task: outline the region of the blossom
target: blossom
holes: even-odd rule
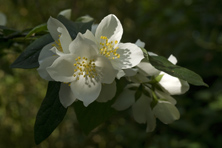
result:
[[[63,54],[70,53],[69,49],[68,47],[72,40],[65,26],[59,21],[58,20],[51,17],[50,17],[47,23],[47,27],[49,31],[50,34],[54,40],[54,42],[50,43],[43,47],[43,48],[40,53],[38,60],[39,60],[39,67],[37,70],[39,74],[42,78],[47,80],[50,81],[55,81],[49,74],[47,70],[46,69],[50,66],[51,66],[54,61],[61,55]],[[67,84],[63,83],[61,83],[59,94],[60,101],[63,106],[66,107],[72,104],[76,99],[70,88]]]
[[[119,111],[124,110],[130,107],[132,107],[132,113],[134,118],[136,122],[141,123],[147,124],[147,128],[146,130],[147,132],[151,132],[155,129],[156,123],[156,118],[157,118],[162,122],[166,124],[172,123],[173,121],[178,120],[180,116],[179,112],[175,106],[176,102],[176,100],[169,95],[169,94],[165,92],[159,91],[158,90],[154,92],[157,96],[159,98],[156,103],[156,104],[152,109],[151,105],[154,99],[154,98],[150,96],[143,92],[141,96],[136,100],[134,96],[135,96],[135,90],[130,89],[134,87],[139,87],[139,84],[134,83],[129,85],[123,90],[123,91],[117,98],[116,102],[112,105],[112,107]],[[144,87],[148,93],[151,93],[151,91],[148,87]]]
[[[156,68],[152,66],[150,62],[147,60],[145,59],[139,63],[136,68],[137,68],[139,73],[141,74],[140,79],[145,79],[144,76],[146,77],[149,76],[155,76],[162,75],[162,77],[159,82],[160,86],[167,92],[171,95],[176,95],[183,94],[189,90],[189,85],[186,81],[170,75],[162,71],[157,70]],[[175,65],[177,62],[177,60],[175,56],[171,55],[170,56],[168,59],[171,63]],[[144,49],[145,43],[139,40],[137,40],[136,44]],[[147,53],[152,56],[157,56],[157,54],[150,52]]]
[[[116,70],[127,69],[135,66],[144,58],[142,50],[135,44],[131,43],[121,43],[120,41],[122,37],[123,31],[122,25],[116,16],[112,14],[111,14],[107,16],[99,23],[97,29],[96,27],[95,35],[91,32],[88,30],[84,35],[84,37],[89,39],[93,41],[97,46],[97,50],[99,54],[105,57],[110,60],[111,63]]]
[[[61,54],[52,64],[52,65],[46,68],[47,71],[53,80],[61,82],[66,83],[66,85],[70,87],[72,94],[79,100],[83,101],[84,105],[87,106],[91,103],[98,98],[102,88],[102,83],[109,84],[113,83],[117,72],[113,67],[109,60],[98,53],[96,44],[90,40],[84,37],[84,34],[78,33],[77,37],[70,43],[68,48],[69,52],[65,54]],[[58,50],[55,52],[59,52]]]
[[[51,17],[50,17],[47,23],[47,27],[48,29],[50,34],[54,40],[54,42],[50,43],[43,47],[43,48],[40,53],[38,60],[39,60],[39,68],[37,69],[39,74],[42,78],[47,80],[50,81],[54,81],[48,73],[46,69],[48,67],[63,53],[70,53],[69,49],[68,47],[72,40],[70,35],[69,35],[68,31],[64,25],[59,21],[58,20]]]
[[[153,67],[149,62],[144,60],[139,64],[137,65],[138,71],[144,75],[145,76],[155,76],[162,75],[162,77],[158,83],[163,89],[171,95],[176,95],[183,94],[189,90],[189,85],[186,81],[170,75],[162,71],[160,71]],[[167,59],[172,63],[175,64],[177,63],[177,59],[172,55],[169,55],[171,56]]]

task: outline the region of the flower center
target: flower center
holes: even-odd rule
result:
[[[119,54],[116,52],[118,48],[119,47],[115,47],[114,49],[114,47],[118,42],[116,39],[114,42],[112,41],[109,42],[107,37],[105,36],[101,36],[100,39],[102,39],[102,42],[100,42],[101,47],[100,50],[100,54],[108,58],[113,59],[120,58],[120,54]]]
[[[74,60],[77,61],[73,64],[75,67],[74,72],[75,72],[73,76],[76,77],[76,80],[79,80],[79,78],[81,75],[86,78],[94,78],[98,76],[95,66],[95,61],[94,59],[90,59],[90,61],[88,58],[84,57],[81,58],[80,56]]]
[[[55,39],[55,44],[52,44],[52,46],[56,47],[59,51],[63,52],[63,51],[60,40],[59,38],[57,42]],[[59,37],[61,36],[60,34]]]

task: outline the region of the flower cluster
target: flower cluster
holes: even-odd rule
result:
[[[139,64],[142,59],[144,58],[143,53],[137,45],[132,43],[121,43],[120,41],[123,33],[123,29],[121,23],[115,15],[108,15],[98,25],[94,33],[88,30],[83,34],[79,32],[73,41],[68,31],[64,25],[61,22],[54,18],[49,18],[47,25],[49,31],[54,41],[43,48],[39,57],[39,65],[38,71],[41,77],[47,80],[62,82],[59,94],[60,98],[60,101],[64,107],[68,107],[77,99],[83,102],[85,106],[87,106],[94,101],[98,99],[98,101],[103,102],[110,100],[115,95],[116,91],[115,79],[119,71],[133,67]],[[104,93],[110,93],[110,95],[105,98],[100,96],[104,95]],[[110,86],[111,90],[107,90]]]
[[[88,30],[84,33],[78,33],[75,39],[73,41],[68,30],[60,21],[54,18],[50,17],[47,23],[48,29],[54,41],[43,47],[39,56],[39,68],[37,69],[41,77],[49,81],[54,81],[61,82],[59,93],[60,103],[66,108],[71,105],[74,101],[78,100],[82,101],[85,107],[95,101],[101,102],[105,102],[114,98],[116,91],[116,84],[115,80],[124,77],[130,82],[119,95],[112,106],[117,110],[124,110],[132,107],[133,118],[139,123],[147,123],[147,132],[153,131],[155,128],[156,118],[166,124],[173,122],[175,120],[179,119],[180,115],[179,112],[175,106],[176,100],[170,95],[177,95],[185,93],[189,88],[189,84],[185,81],[172,76],[164,72],[158,70],[151,65],[147,58],[144,58],[144,54],[141,48],[144,48],[145,44],[139,40],[135,43],[122,43],[121,41],[123,30],[121,23],[115,15],[111,14],[103,19],[98,25],[94,25],[91,30]],[[172,54],[168,59],[171,63],[176,64],[177,60]],[[151,56],[157,56],[155,53],[147,53]],[[71,17],[64,14],[67,18]]]
[[[132,71],[130,76],[127,72],[123,74],[132,82],[132,83],[125,87],[124,91],[119,95],[116,101],[112,106],[117,110],[124,110],[132,106],[132,111],[134,119],[139,123],[147,123],[147,132],[150,132],[154,130],[156,125],[156,117],[162,122],[166,124],[172,123],[175,120],[179,119],[180,115],[178,109],[175,107],[176,101],[171,95],[179,95],[185,93],[189,88],[189,84],[185,81],[172,76],[164,72],[158,70],[151,65],[148,60],[145,59],[139,63],[133,70],[137,72],[132,75]],[[176,64],[177,60],[172,54],[168,59],[171,63]],[[135,43],[140,47],[144,48],[145,44],[139,40]],[[158,56],[155,54],[150,52],[149,55]]]

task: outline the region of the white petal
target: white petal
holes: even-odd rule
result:
[[[101,81],[102,83],[106,83],[109,84],[113,82],[116,76],[118,71],[113,68],[112,65],[108,59],[102,56],[95,56],[95,65],[97,70],[97,72],[98,70],[101,75]]]
[[[160,91],[156,89],[155,92],[157,96],[161,99],[165,99],[171,103],[171,104],[175,105],[177,102],[172,96],[171,97],[169,93]]]
[[[66,108],[72,104],[76,99],[76,98],[72,91],[71,90],[70,86],[67,84],[61,83],[59,94],[59,98],[62,105]]]
[[[150,81],[150,79],[143,75],[139,73],[138,73],[134,76],[132,76],[128,78],[129,80],[135,83],[145,83]]]
[[[40,76],[44,79],[50,81],[54,81],[49,74],[46,69],[47,67],[51,66],[54,61],[59,57],[57,56],[50,56],[52,57],[45,58],[45,59],[41,61],[39,68],[37,70]]]
[[[162,122],[166,124],[172,123],[174,121],[179,119],[180,118],[180,114],[178,110],[174,105],[169,102],[165,101],[159,101],[155,107],[154,106],[153,111],[156,117]]]
[[[62,11],[57,15],[61,15],[70,20],[71,18],[71,9],[66,9]]]
[[[148,62],[147,61],[143,61],[141,62],[137,65],[137,66],[139,73],[143,74],[145,76],[155,76],[159,74],[161,72],[154,67]]]
[[[97,45],[92,41],[86,38],[80,33],[78,33],[76,39],[75,37],[75,41],[74,39],[69,46],[69,50],[72,54],[77,55],[81,57],[91,57],[95,55],[97,55]]]
[[[55,81],[66,82],[70,82],[75,80],[74,76],[73,78],[74,70],[74,66],[73,64],[75,60],[76,56],[72,55],[65,55],[63,56],[62,56],[56,59],[51,66],[47,68],[47,70],[49,74]]]
[[[170,56],[168,59],[168,61],[169,61],[175,65],[177,62],[177,60],[175,56],[171,55]]]
[[[164,89],[166,91],[172,95],[177,95],[182,94],[189,90],[189,85],[186,81],[178,79],[177,77],[174,77],[164,72],[161,72],[160,75],[164,74],[163,75],[163,76],[159,83]]]
[[[133,105],[135,101],[135,96],[134,98],[135,92],[135,91],[130,90],[127,88],[126,88],[121,92],[123,93],[119,94],[115,102],[112,106],[114,108],[119,111],[124,110],[128,108]]]
[[[129,68],[131,69],[126,69],[122,70],[124,71],[126,76],[133,76],[137,74],[138,70],[139,69],[133,68]]]
[[[146,132],[150,132],[154,131],[154,130],[156,126],[156,119],[153,113],[153,112],[149,106],[147,113],[147,125]]]
[[[95,37],[91,31],[87,30],[83,35],[84,37],[90,40],[91,40],[98,45],[97,41]]]
[[[138,70],[137,68],[131,68],[129,69],[119,70],[116,77],[118,78],[116,79],[119,79],[124,76],[129,76],[127,77],[135,76],[137,74]]]
[[[42,61],[43,59],[44,61],[44,59],[52,56],[55,55],[51,50],[53,48],[52,44],[54,43],[50,43],[46,45],[45,45],[42,49],[39,55],[39,58],[38,59],[40,64]]]
[[[95,35],[96,30],[98,26],[98,24],[93,24],[91,27],[91,32]]]
[[[51,16],[48,20],[47,25],[47,27],[53,39],[56,41],[60,38],[59,37],[60,34],[57,29],[59,28],[57,27],[60,27],[65,28],[65,27],[61,22],[56,19],[52,17]]]
[[[113,83],[109,84],[102,84],[102,88],[99,96],[96,101],[101,102],[106,102],[110,100],[115,96],[116,92],[116,83],[114,80]]]
[[[61,27],[58,27],[57,31],[58,29],[58,33],[59,31],[61,33],[60,37],[59,37],[63,52],[65,53],[69,53],[69,45],[72,41],[71,35],[70,37],[68,30],[65,28],[65,26]]]
[[[146,123],[147,121],[148,113],[151,111],[150,106],[151,98],[146,97],[148,96],[143,95],[133,104],[132,108],[133,114],[134,119],[139,123]]]
[[[152,56],[158,56],[158,55],[152,52],[148,52],[149,55]]]
[[[55,47],[51,48],[50,51],[54,53],[56,55],[60,56],[67,55],[67,53],[65,53],[59,50]]]
[[[143,42],[139,39],[138,39],[135,44],[140,47],[144,48],[145,47],[145,43]]]
[[[131,43],[121,43],[118,45],[119,49],[117,51],[118,54],[120,54],[120,58],[118,58],[111,60],[112,63],[115,69],[119,70],[122,69],[126,69],[131,68],[135,66],[140,63],[140,62],[144,57],[142,50],[136,45]]]
[[[84,106],[86,106],[86,107],[91,103],[97,99],[101,91],[101,82],[98,81],[98,82],[94,79],[86,79],[85,77],[81,76],[80,75],[79,79],[71,83],[71,88],[77,99],[83,101]]]
[[[119,70],[116,77],[118,78],[116,79],[119,79],[124,76],[125,76],[125,72],[123,70]]]
[[[113,41],[117,40],[119,42],[121,39],[123,33],[123,29],[121,24],[117,17],[115,15],[111,14],[107,16],[99,23],[99,24],[96,30],[95,35],[96,39],[99,41],[100,41],[100,37],[102,36],[106,36],[109,40],[109,41]]]

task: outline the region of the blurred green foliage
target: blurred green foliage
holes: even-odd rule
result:
[[[70,107],[64,120],[46,141],[37,146],[34,144],[33,129],[36,115],[42,101],[46,92],[47,82],[41,79],[35,69],[28,70],[14,69],[10,69],[9,66],[31,41],[26,41],[27,45],[19,42],[5,48],[0,48],[0,116],[0,147],[31,148],[46,148],[50,147],[57,148],[65,147],[86,148],[103,148],[107,147],[114,148],[142,148],[146,147],[153,148],[206,148],[210,147],[219,148],[222,146],[222,80],[222,68],[221,64],[222,50],[222,0],[216,0],[212,1],[204,0],[171,0],[167,1],[153,0],[114,0],[110,1],[106,0],[102,1],[88,0],[9,0],[0,0],[0,11],[4,13],[7,17],[7,27],[19,30],[31,29],[40,24],[45,23],[50,16],[56,17],[60,11],[68,8],[72,9],[72,20],[87,14],[95,18],[97,24],[105,16],[110,13],[117,15],[123,25],[124,31],[123,42],[134,42],[139,38],[146,43],[146,49],[163,56],[167,57],[171,54],[175,55],[179,61],[178,65],[186,67],[201,75],[210,88],[191,86],[190,91],[184,95],[176,97],[178,101],[178,105],[181,115],[181,119],[169,125],[165,125],[157,121],[157,129],[152,133],[145,133],[145,125],[138,124],[133,120],[129,110],[124,112],[120,112],[88,135],[84,135],[76,119],[73,109]]]

